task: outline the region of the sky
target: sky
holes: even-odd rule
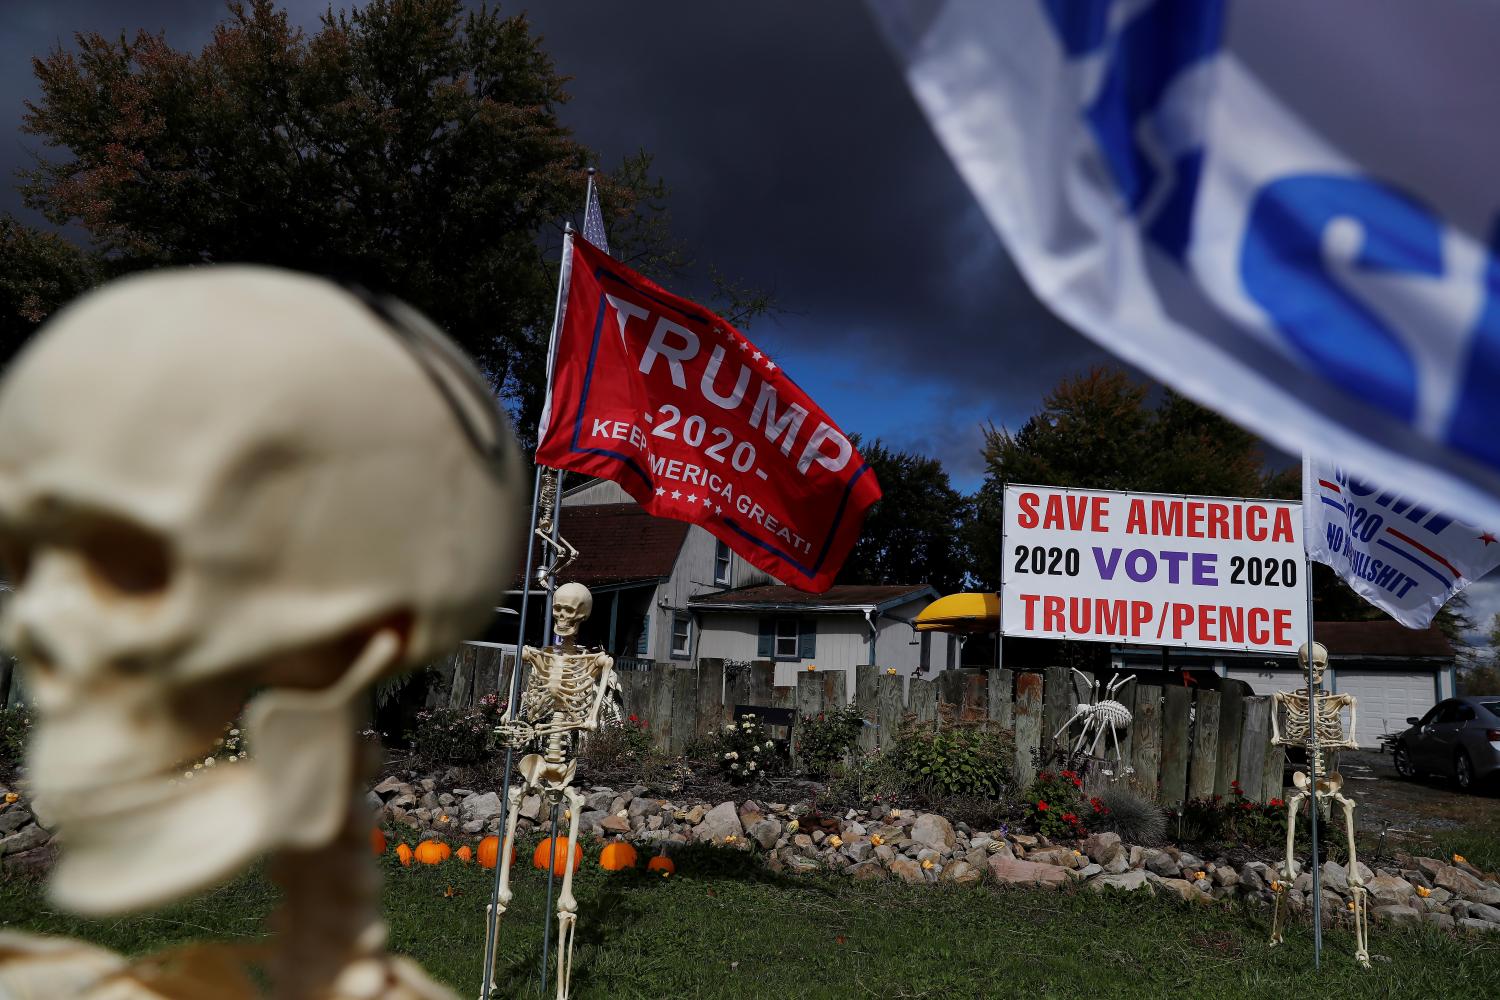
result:
[[[504,12],[526,10],[561,73],[573,77],[562,118],[607,167],[643,147],[655,155],[655,167],[670,186],[673,226],[693,257],[746,285],[771,290],[780,313],[746,330],[846,431],[939,458],[960,490],[975,490],[983,478],[982,429],[990,424],[1018,429],[1060,377],[1112,361],[1108,353],[1051,315],[1026,288],[997,238],[932,135],[862,5],[852,0],[768,0],[730,5],[690,0],[553,0],[503,4]],[[23,100],[36,94],[29,57],[70,42],[75,31],[163,30],[173,46],[199,48],[224,10],[212,0],[0,0],[0,161],[0,173],[9,176],[36,153],[36,140],[19,132]],[[1500,610],[1500,580],[1485,580],[1470,589],[1474,615],[1482,622]],[[294,22],[313,30],[327,0],[282,0]],[[7,186],[0,193],[0,208],[34,220]]]

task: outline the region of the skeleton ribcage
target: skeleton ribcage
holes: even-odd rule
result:
[[[589,654],[567,656],[551,653],[541,653],[533,661],[521,705],[522,714],[529,720],[536,722],[548,720],[556,713],[562,713],[572,721],[581,723],[586,719],[593,704],[596,683],[592,675],[593,656]]]

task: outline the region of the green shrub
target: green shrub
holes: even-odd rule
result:
[[[1097,798],[1101,807],[1091,825],[1098,831],[1117,833],[1123,841],[1133,844],[1154,845],[1162,841],[1166,828],[1166,816],[1155,802],[1122,785],[1111,785],[1100,792]]]
[[[1190,799],[1182,808],[1179,838],[1187,842],[1215,846],[1238,846],[1260,851],[1273,850],[1285,846],[1287,811],[1281,798],[1273,798],[1265,802],[1254,802],[1246,797],[1238,782],[1234,780],[1231,784],[1231,794],[1228,798],[1216,795],[1206,799]]]
[[[423,766],[434,769],[450,766],[464,767],[478,764],[496,751],[498,744],[494,731],[496,726],[504,720],[505,713],[503,705],[494,694],[485,696],[476,706],[460,709],[443,708],[424,710],[417,714],[415,727],[409,735],[413,752]]]
[[[0,771],[18,769],[23,761],[26,742],[31,726],[31,714],[28,708],[23,704],[12,707],[0,709]]]
[[[598,784],[642,784],[655,788],[670,781],[671,764],[667,756],[656,749],[648,724],[632,714],[625,720],[604,720],[596,731],[586,736],[581,742],[578,755],[580,773]]]
[[[924,790],[933,795],[999,799],[1005,795],[1014,766],[1014,746],[1011,734],[977,725],[949,724],[941,726],[926,723],[910,726],[903,730],[892,750],[905,776],[908,790]]]
[[[1025,820],[1029,829],[1050,839],[1086,836],[1088,830],[1083,815],[1091,815],[1095,808],[1092,803],[1100,800],[1085,800],[1082,793],[1083,782],[1079,773],[1071,769],[1058,772],[1042,771],[1033,780],[1024,793]]]
[[[854,705],[847,705],[830,711],[820,712],[816,717],[798,722],[795,730],[798,754],[804,770],[813,775],[827,775],[838,765],[843,764],[856,741],[864,722]]]
[[[766,728],[754,714],[748,714],[738,722],[726,724],[720,732],[714,750],[715,765],[726,779],[735,784],[748,785],[785,772],[787,760]]]

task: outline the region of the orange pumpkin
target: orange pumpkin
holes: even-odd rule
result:
[[[487,869],[493,869],[498,862],[501,841],[498,836],[491,835],[483,838],[479,843],[476,856],[480,865]],[[517,849],[512,845],[510,858],[511,864],[515,863],[517,855]]]
[[[404,843],[397,846],[396,852],[401,865],[406,866],[410,866],[413,856],[413,849],[408,845]]]
[[[373,855],[377,857],[383,855],[387,849],[387,840],[383,832],[378,828],[372,828],[370,836],[370,842]]]
[[[671,859],[663,855],[654,857],[648,862],[647,869],[650,872],[660,872],[661,877],[665,878],[675,873],[675,864]]]
[[[456,851],[456,857],[462,862],[467,864],[472,861],[473,854],[471,848],[467,845],[463,845]]]
[[[534,851],[533,864],[536,869],[545,870],[551,864],[554,875],[564,875],[568,869],[568,860],[562,852],[566,841],[559,838],[558,849],[554,852],[552,838],[545,838]],[[571,867],[575,872],[581,864],[583,859],[583,848],[575,843]]]
[[[637,851],[629,843],[618,841],[606,845],[601,852],[599,860],[600,867],[608,871],[618,871],[635,867],[638,861]]]
[[[437,865],[451,856],[451,849],[447,844],[432,840],[427,840],[420,843],[415,850],[414,856],[417,861],[428,865]]]

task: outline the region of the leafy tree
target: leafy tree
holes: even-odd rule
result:
[[[962,589],[968,560],[960,531],[969,516],[969,503],[952,485],[940,462],[912,452],[893,451],[877,439],[867,446],[861,445],[855,435],[854,441],[882,487],[883,497],[869,510],[862,533],[838,578],[841,583],[882,584],[930,583],[943,594]]]
[[[160,35],[141,32],[131,39],[88,34],[32,63],[42,95],[28,105],[23,127],[54,150],[23,175],[26,201],[58,226],[74,224],[89,234],[99,277],[159,266],[246,260],[332,274],[405,299],[434,318],[465,347],[513,403],[521,430],[533,428],[542,402],[544,358],[554,301],[561,219],[580,212],[591,154],[557,119],[565,84],[522,15],[505,17],[485,7],[466,11],[463,0],[372,0],[346,12],[329,11],[311,36],[292,25],[272,0],[229,0],[227,17],[200,53],[175,50]],[[642,152],[598,179],[613,248],[628,262],[661,279],[679,273],[691,263],[667,233],[665,185],[650,175],[651,158]],[[7,312],[7,336],[18,314],[32,324],[77,287],[57,244],[20,244],[59,290],[35,292],[24,312]]]
[[[0,217],[0,358],[11,356],[47,315],[91,285],[94,279],[92,262],[85,255],[60,237],[34,229],[7,215]]]
[[[1117,490],[1150,491],[1230,496],[1265,496],[1272,485],[1265,473],[1257,439],[1233,423],[1168,390],[1153,406],[1146,389],[1118,369],[1097,367],[1082,375],[1064,379],[1044,397],[1041,410],[1014,432],[992,428],[986,434],[987,477],[975,499],[976,514],[967,531],[977,579],[985,589],[994,589],[1000,580],[1001,506],[1004,482]]]

